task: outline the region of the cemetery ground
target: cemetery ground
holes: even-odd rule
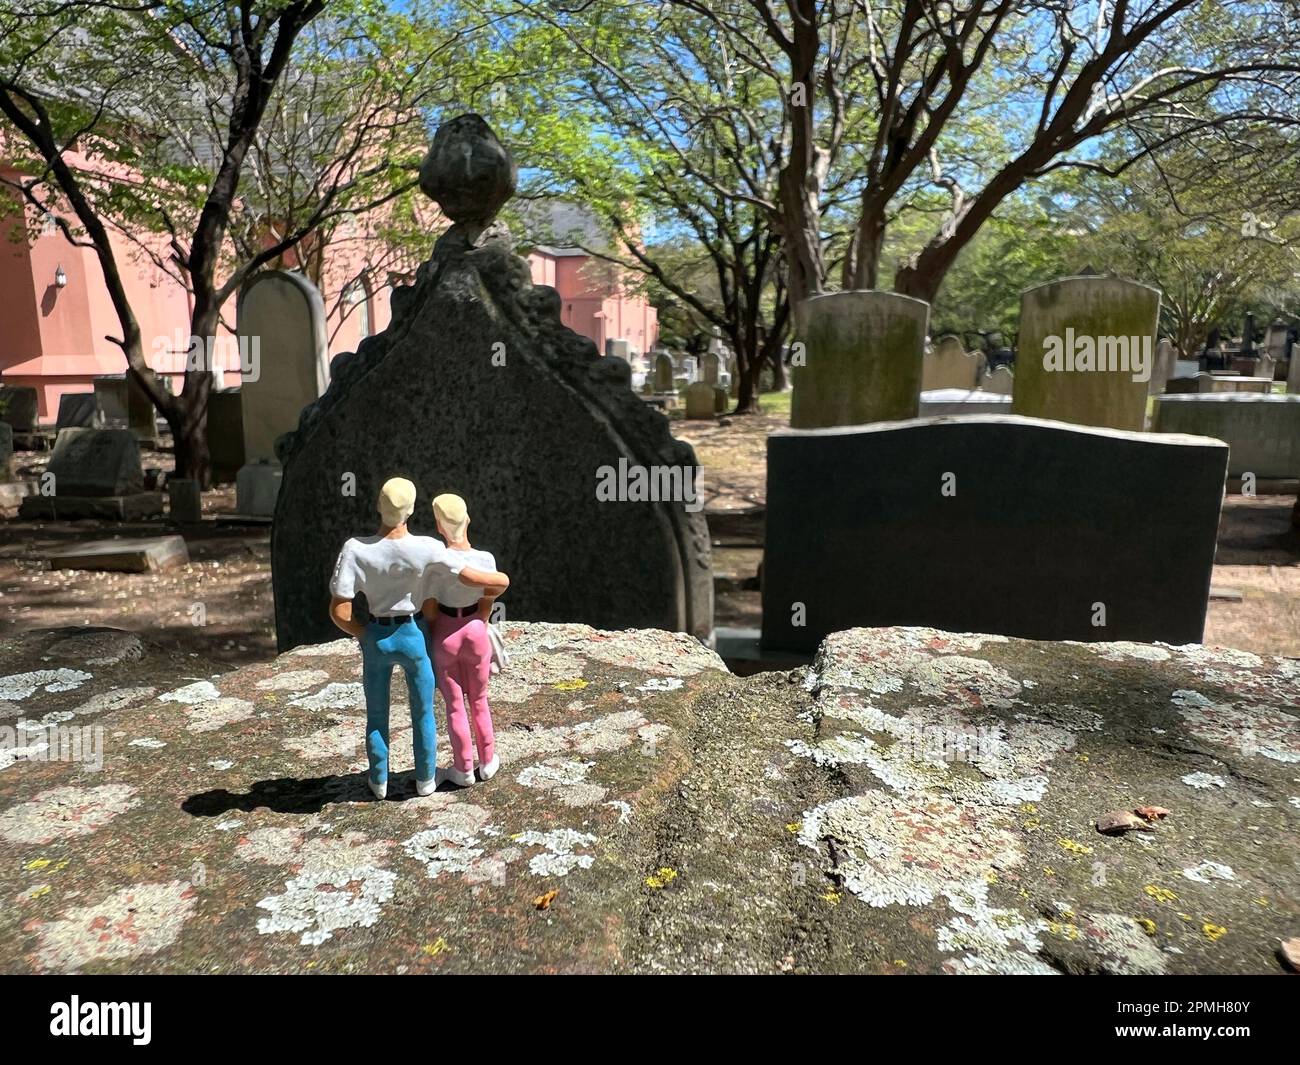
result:
[[[267,526],[225,524],[234,496],[225,488],[205,496],[203,527],[184,527],[191,563],[155,575],[45,571],[48,550],[76,540],[162,532],[159,524],[4,522],[0,550],[5,719],[39,716],[29,727],[99,728],[103,768],[31,756],[0,762],[0,970],[11,972],[453,972],[1280,973],[1280,944],[1300,932],[1293,854],[1300,848],[1300,749],[1291,715],[1297,676],[1297,649],[1300,553],[1288,524],[1290,498],[1228,499],[1214,580],[1241,589],[1241,602],[1212,602],[1208,639],[1234,648],[1051,644],[914,629],[856,630],[831,637],[810,667],[741,677],[686,634],[506,622],[513,663],[491,686],[503,771],[489,783],[416,797],[400,682],[393,708],[394,773],[388,802],[370,802],[364,779],[359,658],[350,639],[274,656]],[[719,582],[718,624],[742,624],[758,610],[753,578],[762,534],[764,438],[786,415],[676,423],[704,463]],[[29,476],[43,459],[25,452],[15,462]],[[167,453],[149,453],[145,465],[167,468]]]

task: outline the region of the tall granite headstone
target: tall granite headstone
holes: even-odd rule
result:
[[[513,582],[501,604],[512,619],[586,622],[603,628],[654,627],[709,636],[713,625],[709,535],[699,506],[677,490],[697,466],[692,447],[671,437],[666,418],[630,392],[625,362],[603,358],[593,343],[563,326],[557,292],[534,283],[507,230],[492,219],[514,190],[515,164],[482,118],[467,114],[441,126],[421,169],[421,187],[453,222],[409,286],[395,289],[390,327],[334,361],[331,384],[278,449],[284,469],[272,530],[272,561],[278,643],[281,649],[337,638],[328,616],[328,582],[342,542],[376,529],[375,497],[384,480],[400,474],[420,490],[410,528],[417,534],[435,534],[430,499],[452,490],[468,501],[473,544],[492,551]],[[633,487],[639,470],[658,484],[648,499]]]
[[[928,324],[929,304],[891,292],[854,290],[815,296],[798,304],[796,342],[804,344],[802,364],[794,365],[791,427],[814,428],[859,424],[916,417],[918,410],[924,344]]]
[[[1073,423],[1139,431],[1144,428],[1150,375],[1154,372],[1156,334],[1161,296],[1156,288],[1117,278],[1085,276],[1065,278],[1027,290],[1022,296],[1012,413]]]

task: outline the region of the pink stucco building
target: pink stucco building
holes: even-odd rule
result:
[[[15,198],[0,202],[0,382],[37,387],[41,422],[54,423],[62,393],[90,392],[95,376],[124,373],[126,359],[109,337],[121,334],[95,254],[92,249],[73,246],[50,219],[36,219],[29,208],[24,219]],[[573,246],[538,245],[528,254],[534,282],[557,288],[565,324],[591,339],[603,354],[608,339],[623,339],[638,351],[649,351],[657,341],[657,313],[616,269]],[[334,235],[324,255],[321,277],[331,355],[355,349],[361,339],[389,325],[391,286],[407,281],[409,275],[388,265],[392,255],[362,218]],[[190,295],[180,283],[163,273],[135,243],[122,236],[114,244],[128,294],[141,325],[147,362],[179,388],[189,339]],[[215,363],[229,371],[238,371],[238,349],[231,336],[218,341]],[[235,301],[232,297],[224,312],[227,325],[234,327]],[[237,373],[227,372],[218,385],[238,385]]]

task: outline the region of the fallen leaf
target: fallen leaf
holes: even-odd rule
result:
[[[539,910],[547,910],[558,895],[558,889],[553,889],[533,899],[535,907]]]
[[[1300,937],[1296,937],[1281,943],[1280,952],[1285,961],[1296,971],[1300,973]]]
[[[1157,821],[1166,817],[1171,813],[1168,809],[1158,806],[1142,806],[1135,809],[1135,813],[1149,822]]]
[[[1125,810],[1112,810],[1097,818],[1096,827],[1099,832],[1105,834],[1121,834],[1133,830],[1152,831],[1151,825],[1146,821],[1132,812]]]

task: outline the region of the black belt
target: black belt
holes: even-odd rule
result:
[[[419,611],[412,614],[407,614],[383,616],[375,616],[371,619],[376,623],[383,626],[399,626],[408,622],[415,621],[423,617]]]
[[[471,616],[479,611],[479,605],[474,605],[460,608],[447,606],[439,602],[438,608],[440,612],[449,616],[458,618]]]

